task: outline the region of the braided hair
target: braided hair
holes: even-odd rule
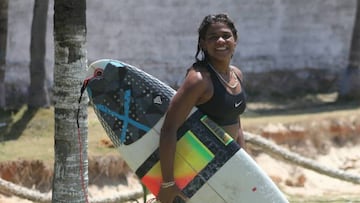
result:
[[[206,52],[203,51],[200,45],[200,40],[205,38],[207,31],[210,25],[217,23],[223,23],[229,27],[231,31],[234,36],[235,40],[237,40],[237,30],[235,27],[234,23],[227,14],[218,14],[214,15],[207,15],[203,20],[199,28],[198,29],[198,34],[199,34],[198,38],[197,51],[195,55],[196,64],[197,63],[206,61],[208,57]],[[200,60],[198,57],[200,53],[201,51],[202,57]]]

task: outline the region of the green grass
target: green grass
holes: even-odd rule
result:
[[[54,108],[44,109],[39,109],[34,112],[30,112],[25,106],[16,112],[6,113],[2,112],[0,118],[0,122],[6,122],[7,126],[0,128],[0,162],[23,159],[35,160],[34,159],[42,160],[46,163],[53,164],[54,156]],[[105,132],[97,119],[95,114],[90,107],[88,111],[89,116],[88,127],[88,155],[92,155],[119,154],[113,149],[106,148],[100,145],[100,139],[107,139]],[[27,116],[24,114],[33,114],[25,119],[21,119]]]

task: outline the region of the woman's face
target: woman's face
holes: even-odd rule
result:
[[[211,24],[208,29],[204,38],[205,39],[201,39],[200,45],[204,52],[208,52],[207,53],[210,58],[210,60],[231,60],[231,58],[234,53],[236,45],[236,40],[231,30],[226,24],[219,22],[217,23]]]

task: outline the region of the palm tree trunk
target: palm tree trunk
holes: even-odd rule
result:
[[[5,71],[6,59],[7,39],[7,34],[8,14],[8,0],[0,0],[0,108],[3,109],[6,107],[6,102],[5,79]]]
[[[360,100],[360,90],[359,92],[360,86],[360,0],[357,0],[357,5],[353,31],[350,50],[349,57],[348,65],[345,71],[340,80],[339,96],[338,100],[342,101],[347,100]]]
[[[78,104],[78,100],[82,82],[85,77],[87,67],[86,36],[86,0],[55,0],[54,11],[54,39],[55,55],[54,78],[55,122],[55,155],[52,202],[87,202],[88,169],[87,152],[87,134],[88,130],[87,121],[87,98]],[[80,113],[78,118],[79,124],[79,128],[77,128],[77,113],[78,107]]]
[[[34,108],[43,107],[47,107],[50,105],[48,93],[47,88],[45,83],[46,79],[45,59],[46,47],[46,36],[47,20],[48,8],[49,0],[35,0],[34,8],[33,13],[33,18],[31,31],[31,35],[30,54],[31,58],[30,65],[30,79],[29,98],[28,103],[29,107],[36,107]]]

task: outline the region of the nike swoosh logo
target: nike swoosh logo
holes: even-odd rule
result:
[[[243,101],[242,100],[239,102],[234,104],[235,108],[239,107],[242,103]]]

